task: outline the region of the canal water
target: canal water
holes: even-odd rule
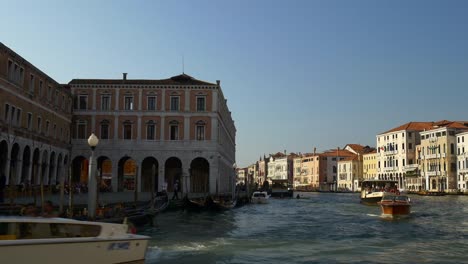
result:
[[[152,236],[145,263],[333,263],[468,263],[468,196],[446,196],[440,197],[410,196],[413,202],[412,215],[405,219],[391,220],[380,217],[380,207],[360,205],[358,194],[300,193],[304,199],[270,199],[270,203],[265,205],[252,204],[224,212],[189,212],[183,211],[165,212],[157,216],[153,227],[148,227],[140,233]]]

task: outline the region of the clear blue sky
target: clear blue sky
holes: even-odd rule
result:
[[[212,82],[219,79],[237,127],[237,162],[241,167],[255,162],[261,155],[286,150],[290,152],[312,152],[314,147],[321,151],[350,143],[375,146],[376,134],[410,121],[457,120],[468,120],[468,1],[328,1],[263,1],[257,0],[223,1],[79,1],[1,1],[0,40],[59,82],[66,83],[74,78],[121,78],[121,72],[129,72],[128,78],[161,79],[182,73],[182,54],[185,58],[185,72],[195,78]]]

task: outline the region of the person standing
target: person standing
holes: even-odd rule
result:
[[[174,193],[172,198],[173,200],[175,199],[179,199],[178,195],[179,187],[179,182],[180,181],[176,180],[173,187],[173,191]]]
[[[4,192],[6,185],[6,177],[4,173],[2,172],[0,176],[0,203],[4,203]]]

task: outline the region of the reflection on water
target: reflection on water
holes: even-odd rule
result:
[[[434,197],[412,196],[413,207],[410,217],[402,219],[382,219],[379,206],[367,206],[359,204],[358,194],[303,193],[304,199],[271,199],[269,204],[252,204],[226,212],[167,212],[158,216],[153,227],[146,228],[143,233],[153,237],[148,250],[146,263],[393,263],[466,263],[465,252],[468,248],[468,225],[467,218],[468,196],[450,196]]]

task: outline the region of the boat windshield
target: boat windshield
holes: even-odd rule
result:
[[[383,196],[381,201],[394,201],[395,196],[390,195],[387,195]]]
[[[59,238],[84,237],[94,237],[99,236],[101,229],[100,225],[77,224],[61,223],[52,223],[30,222],[0,222],[0,240],[25,239],[36,239]]]
[[[404,202],[410,201],[408,200],[410,199],[406,196],[396,196],[395,199],[395,201]]]
[[[256,197],[265,197],[265,194],[263,193],[254,193],[253,196]]]

